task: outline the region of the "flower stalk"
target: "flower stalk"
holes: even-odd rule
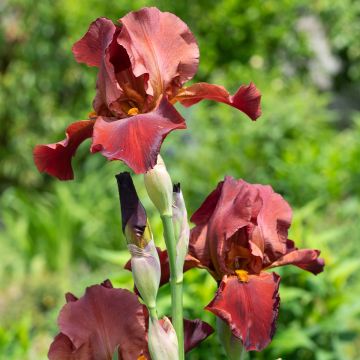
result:
[[[183,274],[176,271],[176,241],[173,224],[172,216],[168,215],[161,216],[164,232],[164,237],[166,245],[168,251],[170,270],[170,283],[171,289],[172,311],[172,319],[173,325],[177,335],[179,352],[179,359],[184,360],[184,341],[183,318],[183,298],[182,294],[183,286]]]

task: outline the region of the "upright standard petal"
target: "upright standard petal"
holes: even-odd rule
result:
[[[199,50],[195,38],[185,23],[173,14],[166,12],[162,12],[155,7],[151,7],[132,12],[120,19],[123,28],[118,38],[118,43],[123,46],[129,54],[134,74],[137,78],[142,75],[148,73],[151,87],[149,95],[154,95],[155,99],[173,87],[180,88],[184,82],[192,78],[197,71],[199,60]]]
[[[280,278],[276,273],[264,273],[257,275],[250,275],[247,282],[242,282],[235,276],[225,276],[219,287],[215,297],[206,308],[227,323],[235,336],[241,339],[246,350],[248,351],[252,350],[261,351],[269,344],[276,330],[276,323],[280,299],[278,292]]]
[[[175,98],[176,100],[180,101],[183,105],[188,107],[193,105],[202,100],[206,99],[224,103],[236,108],[248,115],[252,120],[256,120],[261,114],[261,109],[260,105],[261,95],[259,91],[253,83],[246,85],[242,85],[232,97],[225,88],[221,86],[205,83],[197,83],[188,87],[181,89]]]
[[[71,340],[72,346],[65,344],[66,339],[62,340],[63,348],[74,349],[79,352],[82,347],[91,349],[91,356],[82,359],[96,359],[111,360],[114,352],[118,346],[119,358],[125,360],[131,360],[136,359],[145,353],[147,357],[146,325],[146,311],[144,307],[138,300],[137,296],[126,290],[110,288],[107,283],[102,285],[95,285],[87,288],[85,295],[76,301],[71,301],[64,306],[59,315],[58,322],[61,333]],[[58,359],[55,357],[50,360]],[[66,359],[65,355],[62,359]]]
[[[267,259],[265,259],[265,266],[267,261],[273,262],[274,261],[287,252],[287,246],[288,230],[291,224],[292,218],[292,211],[290,206],[282,196],[274,192],[271,186],[259,185],[254,185],[254,188],[258,189],[262,204],[259,212],[257,216],[257,222],[260,232],[260,237],[262,238]]]
[[[94,128],[93,141],[91,149],[92,152],[100,152],[110,160],[122,160],[137,173],[144,173],[155,166],[162,142],[168,133],[176,129],[186,129],[186,122],[171,104],[164,97],[157,108],[153,112],[137,115],[124,119],[118,120],[102,118],[98,118]]]
[[[74,178],[73,170],[71,164],[71,159],[75,154],[78,147],[84,140],[91,137],[93,132],[94,120],[85,120],[72,123],[66,130],[66,139],[57,143],[45,145],[38,145],[34,148],[33,155],[35,164],[40,172],[45,172],[62,180],[69,180]]]
[[[113,38],[116,28],[112,21],[106,18],[99,18],[90,24],[89,28],[85,35],[78,41],[72,46],[72,51],[76,60],[80,63],[84,63],[90,66],[100,67],[102,63],[103,57],[106,49],[110,44]]]

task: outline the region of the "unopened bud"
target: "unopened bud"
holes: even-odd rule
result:
[[[148,341],[149,349],[151,356],[152,360],[179,360],[178,349],[178,342],[177,338],[176,333],[170,321],[166,316],[161,320],[149,319],[149,326]]]
[[[176,251],[176,268],[177,274],[183,274],[183,267],[186,255],[188,251],[190,231],[189,225],[187,217],[187,212],[183,196],[180,187],[180,183],[174,185],[173,190],[173,222],[175,237],[177,242]]]
[[[151,231],[147,219],[146,211],[145,210],[139,199],[131,177],[128,172],[124,172],[116,175],[120,199],[122,222],[122,228],[128,244],[133,244],[141,248],[145,248],[147,244],[151,241],[152,237]]]
[[[144,302],[149,309],[150,310],[156,308],[156,299],[160,281],[161,271],[160,263],[157,251],[153,239],[146,246],[145,248],[141,248],[133,244],[129,244],[128,247],[131,254],[131,267],[135,285],[139,292]]]
[[[165,215],[172,216],[172,182],[169,173],[168,173],[164,162],[160,155],[158,155],[157,162],[154,168],[150,170],[144,174],[144,180],[146,189],[149,196],[151,200],[161,215]]]
[[[216,320],[217,333],[229,360],[237,360],[242,359],[243,354],[245,350],[242,343],[240,339],[236,338],[233,334],[229,326],[224,321],[217,317]]]

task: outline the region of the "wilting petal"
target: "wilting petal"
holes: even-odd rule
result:
[[[118,43],[125,48],[130,57],[134,74],[137,77],[148,72],[152,91],[148,95],[154,95],[156,99],[160,94],[165,93],[169,87],[181,87],[184,82],[192,78],[197,70],[199,59],[199,51],[195,38],[185,23],[173,14],[166,12],[162,12],[153,7],[151,8],[144,8],[138,11],[129,13],[120,20],[123,25],[123,28],[118,38]]]
[[[256,120],[261,114],[261,109],[260,105],[261,95],[259,91],[253,83],[246,85],[242,85],[232,97],[225,88],[221,86],[205,83],[196,83],[179,91],[175,99],[181,102],[185,106],[191,106],[202,100],[206,99],[224,103],[234,107],[240,110],[249,116],[252,120]]]
[[[74,178],[73,170],[71,164],[71,159],[75,154],[78,147],[84,140],[92,136],[94,121],[92,120],[85,120],[72,123],[66,130],[66,139],[54,144],[42,145],[37,145],[33,150],[34,161],[37,167],[40,172],[45,172],[62,180],[69,180]]]
[[[80,63],[84,63],[90,66],[100,67],[102,63],[103,57],[106,49],[110,44],[113,38],[116,28],[112,21],[106,18],[99,18],[92,22],[89,28],[85,35],[78,41],[72,46],[72,51],[76,60]]]
[[[185,353],[191,350],[197,346],[201,342],[214,332],[213,328],[208,324],[198,319],[194,320],[190,320],[184,319],[184,339]]]
[[[234,335],[242,340],[244,346],[247,351],[253,350],[260,351],[266,347],[270,342],[275,332],[280,298],[278,292],[280,277],[274,273],[262,273],[259,275],[249,275],[249,282],[240,282],[236,276],[225,276],[219,287],[215,297],[206,308],[219,317],[229,325]]]
[[[102,285],[95,285],[87,288],[85,295],[76,301],[71,301],[62,308],[58,320],[59,327],[61,332],[70,339],[74,349],[80,349],[83,347],[87,347],[91,349],[91,357],[86,358],[93,360],[98,359],[111,360],[116,347],[119,346],[119,358],[125,360],[131,360],[136,359],[144,353],[147,353],[146,330],[146,319],[144,306],[139,303],[137,296],[126,290],[110,288],[106,284]]]
[[[293,241],[289,240],[287,242],[288,249],[288,253],[278,259],[269,266],[269,268],[291,264],[296,266],[304,270],[311,272],[316,275],[322,272],[325,264],[323,258],[319,258],[320,252],[319,250],[309,249],[297,249],[294,245]]]
[[[98,118],[94,128],[93,141],[91,151],[95,152],[99,151],[110,160],[122,160],[137,173],[143,173],[155,166],[162,142],[168,133],[176,129],[182,129],[186,128],[185,121],[172,105],[163,97],[160,104],[153,112],[149,113],[136,115],[128,118],[114,121],[108,121],[103,118]]]
[[[48,355],[49,360],[96,360],[91,355],[90,343],[85,344],[78,349],[76,349],[72,342],[65,334],[59,333],[55,338],[51,345],[49,350]]]
[[[292,216],[292,212],[291,208],[281,195],[274,192],[271,186],[255,185],[255,187],[259,190],[259,194],[262,202],[262,205],[257,217],[257,222],[264,245],[266,255],[271,263],[287,252],[287,242],[288,230],[291,224]]]

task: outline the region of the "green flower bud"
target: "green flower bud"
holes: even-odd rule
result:
[[[157,251],[153,239],[146,246],[145,248],[141,248],[133,244],[129,244],[128,247],[131,254],[131,267],[135,285],[139,292],[144,302],[149,309],[150,310],[156,308],[156,299],[160,281],[161,271],[160,263]]]
[[[149,324],[148,341],[149,349],[151,356],[152,360],[179,360],[178,351],[178,342],[176,334],[174,329],[170,321],[166,316],[161,320],[149,319]]]
[[[185,258],[188,252],[189,241],[190,231],[189,225],[187,217],[187,212],[183,196],[180,187],[180,183],[174,185],[173,190],[173,221],[175,237],[177,242],[176,251],[176,268],[177,274],[182,274]]]
[[[160,155],[158,155],[157,162],[154,168],[150,170],[144,174],[144,180],[146,189],[149,196],[151,200],[162,216],[165,215],[172,216],[172,182],[169,173],[168,173],[164,162]]]

